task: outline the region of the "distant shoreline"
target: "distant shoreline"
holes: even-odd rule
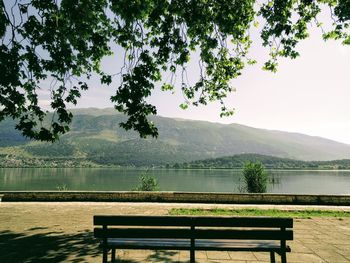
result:
[[[172,169],[177,170],[182,169],[189,170],[193,169],[218,170],[238,170],[242,169],[247,161],[258,162],[262,163],[267,170],[271,170],[324,171],[345,171],[350,170],[350,159],[323,161],[308,161],[292,159],[256,154],[244,154],[205,159],[201,159],[187,162],[183,161],[179,162],[174,161],[167,163],[161,161],[155,162],[151,161],[145,162],[132,158],[122,160],[96,159],[87,156],[78,158],[60,157],[37,157],[17,156],[13,154],[0,154],[0,168],[115,168],[150,169]]]
[[[203,170],[207,171],[214,170],[224,170],[241,171],[243,168],[176,168],[154,167],[144,167],[122,166],[94,166],[90,167],[82,166],[34,166],[12,167],[6,167],[0,166],[0,169],[119,169],[123,170],[125,169],[146,171],[144,170],[169,170],[173,171],[190,170],[198,171]],[[299,169],[295,168],[291,169],[285,168],[284,169],[280,168],[267,168],[266,171],[293,171],[316,172],[320,172],[324,171],[331,172],[350,172],[350,169]]]

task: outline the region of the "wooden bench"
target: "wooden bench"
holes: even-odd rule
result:
[[[271,262],[275,262],[275,253],[280,254],[282,263],[286,263],[286,253],[291,251],[290,247],[286,245],[286,240],[293,240],[293,218],[251,217],[218,217],[186,216],[116,216],[94,215],[94,236],[101,240],[101,246],[103,250],[103,263],[107,263],[108,251],[111,250],[111,261],[115,262],[115,249],[139,249],[162,250],[190,250],[190,263],[195,262],[195,250],[218,251],[242,251],[269,252],[270,256]]]

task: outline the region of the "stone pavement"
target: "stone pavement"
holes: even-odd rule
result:
[[[345,210],[350,211],[350,207],[310,207],[304,206],[232,205],[194,204],[144,203],[83,203],[77,202],[63,203],[14,203],[0,202],[0,263],[45,262],[102,262],[101,253],[92,233],[92,217],[96,214],[124,214],[163,215],[168,213],[169,209],[176,207],[229,208],[258,207],[264,209],[272,208],[287,209],[324,209]],[[350,262],[350,218],[310,218],[310,219],[294,219],[294,240],[288,243],[292,249],[292,253],[287,253],[287,262],[292,263],[309,263],[318,262],[337,263]],[[144,262],[189,262],[189,253],[185,251],[155,251],[133,250],[123,250],[117,252],[119,262],[129,263]],[[197,262],[234,262],[238,263],[269,262],[269,253],[237,252],[226,252],[198,251],[196,255]]]

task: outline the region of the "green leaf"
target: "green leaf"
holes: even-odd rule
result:
[[[188,108],[188,104],[187,103],[183,103],[179,105],[180,108],[184,110],[186,110]]]

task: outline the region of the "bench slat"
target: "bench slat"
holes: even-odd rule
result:
[[[223,239],[238,239],[261,240],[293,240],[293,230],[287,230],[283,231],[279,230],[232,230],[224,229],[226,230],[217,229],[219,230],[209,229],[211,230],[205,229],[199,229],[195,231],[195,238],[202,239],[214,239],[218,238]]]
[[[260,217],[222,217],[218,218],[212,217],[193,217],[193,221],[194,225],[199,226],[227,227],[254,227],[277,228],[293,228],[293,218],[282,218]]]
[[[241,230],[219,229],[197,229],[193,231],[189,229],[159,228],[150,228],[146,229],[138,228],[111,228],[105,230],[101,228],[95,228],[94,233],[95,237],[102,238],[106,237],[107,238],[185,238],[208,239],[231,239],[270,240],[293,240],[293,231],[291,230],[282,231],[278,230]]]
[[[259,227],[274,228],[276,227],[293,228],[293,218],[282,218],[260,217],[224,217],[216,218],[218,217],[184,216],[103,216],[94,216],[94,225],[107,225],[114,226],[116,225],[133,226],[189,226],[193,225],[198,226],[232,227]]]
[[[107,238],[164,238],[191,238],[192,234],[190,229],[171,229],[161,228],[157,229],[127,228],[112,228],[104,230],[101,228],[95,228],[94,233],[95,237],[102,238],[106,237]]]
[[[175,216],[107,216],[109,215],[104,216],[94,215],[94,225],[107,225],[114,226],[118,225],[123,226],[121,225],[128,226],[190,226],[192,218],[191,217]]]

